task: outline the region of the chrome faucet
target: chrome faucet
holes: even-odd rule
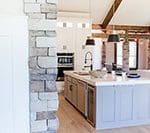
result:
[[[91,65],[89,66],[84,66],[84,68],[89,67],[90,67],[91,72],[93,69],[92,60],[94,59],[92,59],[93,57],[92,52],[88,51],[87,53],[86,51],[85,58],[85,62],[84,62],[86,65],[87,61],[88,60],[90,60],[91,61]],[[87,59],[89,58],[87,58],[89,54],[91,57],[92,58]]]

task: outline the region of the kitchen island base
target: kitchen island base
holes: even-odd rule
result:
[[[133,85],[109,86],[97,87],[96,90],[96,129],[108,129],[124,127],[141,125],[146,124],[150,124],[150,84],[146,84],[148,85]]]
[[[108,78],[109,81],[107,81],[107,77],[105,77],[105,80],[100,79],[92,78],[89,76],[82,76],[75,74],[72,72],[66,72],[65,75],[65,98],[75,106],[87,119],[96,129],[97,130],[117,128],[127,127],[132,126],[145,125],[150,124],[150,79],[149,77],[138,79],[132,80],[124,79],[124,77],[121,81],[120,78],[116,77],[120,80],[114,80],[110,81],[110,74]]]

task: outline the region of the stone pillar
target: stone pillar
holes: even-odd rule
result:
[[[128,35],[128,31],[126,31],[125,40],[123,44],[123,70],[127,72],[129,71],[129,44]]]
[[[104,40],[102,43],[102,67],[105,66],[106,60],[106,44]]]
[[[148,50],[148,69],[150,69],[150,40],[149,38]]]
[[[56,49],[56,27],[57,9],[57,5],[58,1],[56,0],[24,0],[24,10],[28,17],[29,17],[28,21],[29,27],[29,45],[30,51],[29,55],[30,83],[30,99],[31,129],[31,133],[55,133],[57,128],[58,128],[58,120],[56,116],[56,112],[58,109],[58,97],[56,85],[57,66]]]

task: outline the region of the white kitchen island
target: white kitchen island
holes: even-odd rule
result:
[[[85,107],[87,112],[86,111],[85,115],[89,121],[90,120],[97,130],[102,129],[108,129],[122,127],[135,126],[137,125],[150,124],[150,71],[139,71],[141,78],[137,79],[130,79],[125,77],[112,75],[113,74],[107,74],[102,78],[94,78],[88,75],[85,76],[76,74],[73,72],[65,72],[65,75],[68,76],[73,77],[71,78],[76,79],[85,83],[88,91],[87,93],[87,97],[85,99],[87,103]],[[93,95],[91,98],[90,93],[92,89],[93,93]],[[92,101],[94,103],[88,103]],[[94,99],[90,100],[88,100],[92,98]],[[95,111],[92,113],[90,112]]]

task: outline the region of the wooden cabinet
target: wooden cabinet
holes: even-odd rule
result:
[[[72,99],[71,103],[76,107],[77,107],[77,84],[73,84],[73,82],[71,86],[72,92]]]
[[[88,121],[94,126],[95,126],[96,118],[96,88],[88,85],[84,82],[76,79],[70,76],[66,76],[65,74],[65,91],[64,89],[65,94],[65,98],[75,107],[83,114],[87,117]]]
[[[65,75],[65,89],[64,90],[65,98],[70,102],[76,107],[77,107],[77,82],[74,81],[76,80],[70,77]]]
[[[78,102],[78,107],[79,111],[86,115],[87,115],[87,87],[86,83],[82,82],[83,81],[78,81],[78,98],[77,96]]]
[[[66,97],[71,103],[72,101],[72,84],[69,80],[68,82],[67,91],[67,97]]]
[[[76,79],[69,76],[66,76],[65,74],[65,91],[64,89],[65,98],[71,103],[82,113],[86,116],[87,116],[87,84],[81,81]]]
[[[68,76],[66,74],[64,77],[64,94],[65,98],[67,98],[68,88]]]
[[[96,91],[95,87],[93,87],[88,85],[88,104],[87,117],[88,121],[94,126],[95,126],[96,120]]]

